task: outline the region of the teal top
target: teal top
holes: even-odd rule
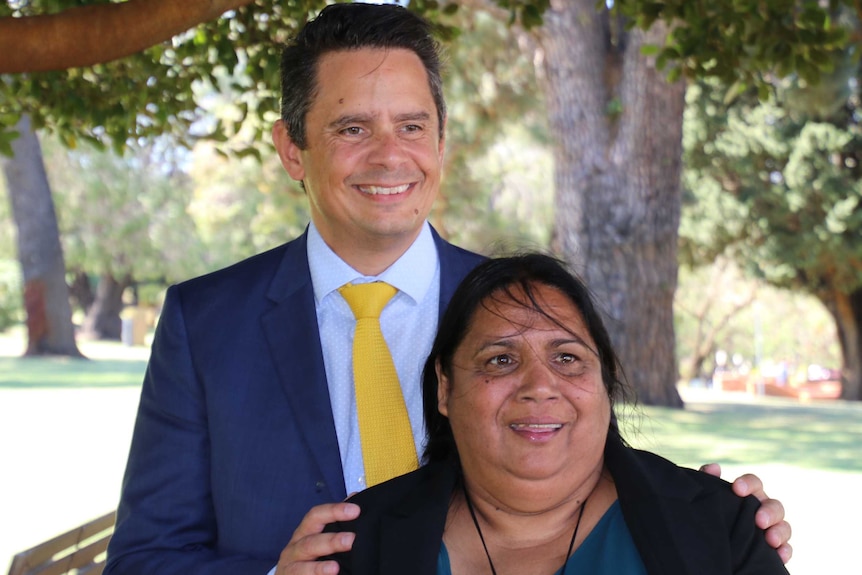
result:
[[[589,573],[593,575],[648,575],[646,570],[623,517],[619,501],[615,501],[587,537],[575,551],[566,563],[566,572],[574,574],[581,573]],[[442,544],[437,562],[437,575],[452,575],[446,544]],[[554,574],[559,575],[562,568]]]

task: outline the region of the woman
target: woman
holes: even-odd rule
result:
[[[424,375],[425,416],[428,435],[423,468],[367,490],[351,498],[362,510],[357,521],[333,525],[331,531],[356,531],[352,552],[337,557],[343,573],[370,574],[605,574],[757,574],[788,573],[753,521],[758,500],[734,496],[727,482],[692,470],[682,469],[657,456],[628,447],[621,438],[613,414],[613,403],[623,392],[617,360],[605,328],[584,284],[550,256],[531,254],[487,261],[467,276],[454,295],[443,318]]]

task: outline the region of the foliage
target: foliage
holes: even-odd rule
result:
[[[67,150],[50,138],[43,138],[47,169],[56,204],[67,268],[84,270],[93,275],[109,274],[118,279],[128,276],[138,281],[175,281],[194,271],[201,272],[203,248],[198,240],[194,224],[185,210],[191,193],[181,166],[185,155],[162,140],[128,146],[122,155],[103,153],[85,144],[74,150]]]
[[[0,259],[0,332],[24,321],[24,312],[21,297],[21,276],[20,267],[14,260]]]
[[[228,159],[217,153],[213,144],[202,142],[195,146],[188,168],[192,192],[188,209],[206,252],[204,260],[207,270],[216,269],[277,245],[300,234],[309,220],[308,205],[298,184],[288,178],[275,154],[264,155],[259,162],[251,157]]]
[[[260,143],[279,107],[279,69],[281,45],[326,4],[325,0],[256,0],[209,22],[205,22],[167,42],[120,60],[90,67],[40,73],[0,76],[0,125],[11,126],[20,113],[27,112],[32,116],[35,128],[51,130],[68,146],[74,148],[82,139],[100,148],[111,144],[118,152],[129,142],[168,133],[189,148],[201,137],[222,142],[240,130],[248,118],[253,132],[251,140]],[[0,4],[0,18],[53,13],[76,6],[99,2],[75,0],[35,0],[24,2],[8,1]],[[232,120],[211,126],[204,121],[207,114],[195,94],[212,90],[236,94],[235,107],[238,113]],[[411,9],[421,11],[433,19],[445,19],[444,12],[453,12],[432,0],[411,2]],[[0,153],[8,147],[9,133],[0,130]]]
[[[716,77],[730,87],[731,97],[748,87],[758,86],[764,98],[768,90],[768,77],[773,74],[784,77],[795,73],[808,82],[816,82],[823,72],[831,72],[834,54],[845,46],[849,38],[848,29],[841,17],[845,5],[854,6],[849,0],[740,0],[724,1],[696,0],[614,0],[614,10],[630,19],[630,24],[647,28],[660,19],[670,25],[671,31],[664,46],[651,46],[646,52],[656,56],[659,67],[668,66],[671,78],[675,79],[682,75],[691,78]]]
[[[459,244],[483,252],[492,249],[492,242],[502,239],[513,244],[530,243],[547,244],[551,219],[548,210],[553,189],[549,178],[551,170],[544,103],[537,85],[533,65],[515,34],[504,24],[482,11],[462,10],[453,16],[452,22],[459,32],[457,41],[447,45],[448,67],[445,82],[449,113],[446,134],[446,172],[434,219],[439,227],[444,228],[449,238]]]
[[[189,148],[196,139],[207,138],[222,142],[248,124],[252,126],[251,142],[260,142],[278,106],[279,47],[327,2],[323,0],[256,0],[131,57],[91,67],[52,72],[3,76],[0,80],[0,126],[12,126],[20,113],[30,112],[36,127],[54,131],[67,146],[74,147],[83,139],[97,146],[113,145],[117,149],[138,138],[170,133]],[[618,0],[597,3],[597,10],[608,6],[627,19],[629,25],[647,28],[660,19],[673,27],[666,44],[646,49],[657,56],[660,65],[669,65],[670,76],[717,77],[728,83],[738,82],[732,94],[751,85],[765,86],[763,79],[768,70],[783,76],[793,73],[814,82],[823,70],[829,72],[834,52],[844,46],[849,36],[841,15],[846,0],[777,0],[691,1]],[[54,13],[76,6],[117,0],[8,0],[0,5],[0,18]],[[528,29],[540,26],[550,0],[496,0],[486,3],[509,15],[509,25],[515,22]],[[459,12],[458,3],[433,0],[413,0],[408,7],[438,23],[442,38],[461,37],[451,18]],[[206,114],[197,95],[199,91],[236,94],[234,118],[209,126],[203,120]],[[0,153],[7,150],[11,132],[0,130]]]
[[[687,168],[684,178],[689,195],[685,211],[687,215],[681,228],[682,254],[692,262],[706,262],[728,249],[752,272],[779,287],[805,290],[817,296],[829,289],[849,293],[862,286],[862,185],[859,162],[862,158],[862,138],[856,89],[834,109],[804,113],[799,100],[806,97],[806,91],[790,81],[777,85],[777,98],[760,104],[750,93],[731,106],[723,105],[721,89],[706,82],[692,87],[689,93],[685,138]],[[843,80],[830,83],[843,91],[856,84],[855,68],[839,70]]]

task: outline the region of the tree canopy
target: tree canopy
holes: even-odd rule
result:
[[[859,87],[860,69],[855,55],[851,51],[817,87],[803,86],[797,78],[775,83],[775,97],[760,102],[753,94],[741,94],[731,105],[724,102],[720,90],[706,82],[693,87],[690,92],[686,134],[686,187],[690,194],[686,209],[688,216],[681,232],[684,257],[693,263],[709,262],[722,253],[732,254],[750,273],[777,286],[807,292],[818,298],[832,314],[841,340],[845,372],[845,398],[862,398],[862,341],[859,337],[859,319],[862,315],[862,184],[859,179],[862,159],[862,114]]]
[[[0,4],[0,121],[0,153],[9,153],[10,130],[21,113],[30,113],[35,127],[52,129],[71,147],[80,138],[121,148],[127,140],[168,132],[184,143],[202,137],[221,139],[233,134],[247,118],[259,119],[277,110],[279,44],[285,41],[326,3],[322,0],[187,0],[181,3],[170,0],[7,0]],[[834,15],[842,1],[830,0],[826,5],[812,0],[781,0],[689,1],[617,0],[613,5],[620,33],[626,26],[648,27],[660,19],[672,26],[665,45],[644,47],[645,51],[657,55],[659,66],[668,63],[670,75],[715,76],[741,87],[752,85],[772,70],[781,76],[794,71],[810,81],[831,64],[830,54],[849,37]],[[200,86],[237,94],[237,113],[229,123],[203,126],[201,104],[195,94]],[[549,0],[473,0],[470,4],[508,13],[510,20],[528,28],[540,25]],[[408,5],[440,23],[445,36],[455,32],[445,17],[457,10],[459,2],[414,0]],[[266,127],[260,126],[251,136],[259,136]]]

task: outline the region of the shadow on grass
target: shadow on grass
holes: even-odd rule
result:
[[[717,461],[729,465],[778,463],[813,469],[827,469],[855,472],[862,472],[862,405],[846,402],[794,404],[711,402],[689,402],[684,410],[650,407],[640,408],[640,413],[627,416],[622,429],[633,445],[654,451],[679,464],[696,467],[708,461]]]
[[[86,360],[57,357],[0,357],[0,389],[59,389],[140,387],[146,367],[146,360],[96,359]]]

